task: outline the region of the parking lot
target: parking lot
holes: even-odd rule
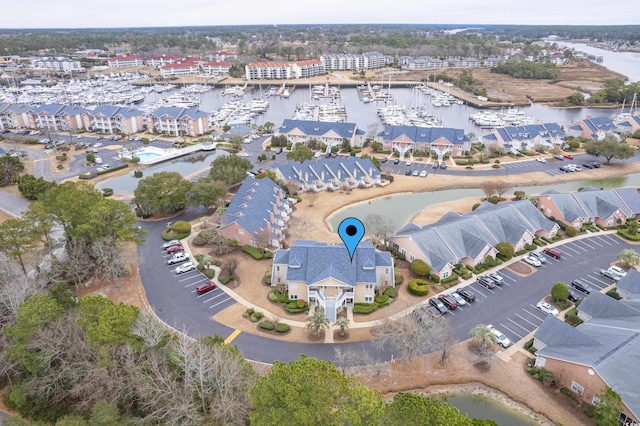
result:
[[[475,282],[468,286],[476,295],[476,301],[456,309],[448,314],[454,336],[459,340],[467,339],[470,328],[478,324],[490,324],[503,333],[513,342],[517,342],[539,327],[547,315],[536,308],[536,304],[550,293],[551,287],[557,282],[565,282],[568,286],[573,279],[580,278],[589,284],[594,290],[598,291],[613,284],[612,280],[605,278],[594,272],[598,268],[607,268],[620,251],[631,246],[612,234],[597,233],[590,237],[566,243],[556,247],[562,252],[562,258],[558,259],[545,255],[546,261],[533,274],[523,277],[507,268],[497,271],[504,279],[504,285],[489,289]],[[581,297],[586,296],[576,291]]]
[[[194,303],[198,303],[204,305],[209,311],[209,315],[214,315],[219,312],[237,302],[218,287],[199,296],[196,291],[197,286],[204,284],[210,281],[205,275],[196,269],[184,273],[178,274],[174,272],[176,268],[183,263],[178,263],[171,265],[167,265],[167,261],[171,256],[161,248],[163,261],[167,270],[168,281],[170,281],[170,285],[176,284],[177,288],[183,288],[184,292],[188,293],[193,297]],[[192,262],[196,263],[195,258]]]

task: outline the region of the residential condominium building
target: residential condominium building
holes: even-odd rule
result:
[[[58,104],[44,104],[32,108],[36,118],[37,127],[42,130],[57,131],[67,131],[81,129],[86,129],[91,126],[90,116],[85,108],[77,106],[73,106]]]
[[[260,61],[250,63],[245,66],[245,75],[248,80],[273,79],[291,79],[293,75],[291,64],[283,62]]]
[[[94,131],[99,132],[112,134],[117,133],[122,133],[128,135],[144,130],[144,113],[134,108],[109,105],[102,105],[88,111],[91,117],[92,126]]]
[[[640,219],[640,195],[635,188],[625,188],[606,190],[602,190],[592,187],[588,187],[578,192],[561,193],[553,189],[542,193],[538,197],[538,207],[542,213],[548,217],[553,217],[569,226],[579,229],[586,223],[590,223],[604,227],[616,226],[619,222],[624,223],[627,218],[633,218]]]
[[[304,78],[317,76],[326,74],[326,69],[324,64],[319,60],[307,60],[294,62],[291,65],[293,76],[297,78]]]
[[[539,146],[544,146],[548,148],[561,147],[566,142],[565,133],[559,124],[555,123],[545,123],[520,126],[508,126],[491,129],[481,137],[483,143],[490,146],[502,147],[507,151],[515,154],[522,149],[533,150]]]
[[[497,251],[495,247],[500,242],[508,242],[516,252],[524,249],[527,244],[532,244],[534,237],[539,236],[549,238],[553,237],[559,228],[558,224],[545,218],[529,200],[494,205],[486,201],[472,212],[463,215],[453,212],[449,212],[436,222],[430,225],[423,226],[412,223],[406,225],[390,238],[391,247],[410,261],[421,259],[430,265],[432,272],[442,278],[450,277],[455,265],[461,263],[473,267],[485,261],[488,255],[495,258]]]
[[[343,123],[285,119],[276,133],[278,135],[286,136],[288,140],[294,143],[301,143],[306,145],[309,141],[313,139],[328,146],[328,149],[333,146],[340,146],[344,140],[348,140],[352,147],[361,147],[364,142],[365,132],[357,128],[357,124],[353,123]]]
[[[210,130],[209,123],[209,114],[196,108],[168,107],[163,107],[147,115],[147,122],[148,128],[153,130],[154,133],[172,135],[170,136],[182,135],[197,136],[206,133]]]
[[[202,64],[203,72],[204,70],[205,75],[212,75],[229,74],[230,69],[233,64],[229,62],[221,61],[214,61],[210,62],[206,62]]]
[[[32,65],[36,68],[51,68],[58,72],[70,72],[75,71],[80,72],[86,70],[80,65],[82,64],[78,61],[65,58],[52,58],[45,57],[41,58],[37,58],[32,60]]]
[[[274,163],[270,168],[275,172],[278,179],[285,182],[295,182],[298,186],[298,192],[317,192],[327,190],[337,190],[343,188],[351,189],[360,187],[364,188],[382,184],[381,173],[369,159],[354,157],[335,159],[329,159],[323,157],[312,160],[308,160],[301,163],[290,161],[284,164]]]
[[[183,61],[178,61],[174,63],[166,64],[160,68],[161,74],[164,77],[177,76],[192,75],[196,75],[200,73],[200,65],[199,61],[195,60],[187,60]]]
[[[609,133],[615,132],[617,127],[609,117],[594,117],[588,116],[585,119],[565,126],[567,136],[582,137],[588,139],[601,140]]]
[[[177,56],[165,55],[160,55],[154,56],[147,60],[147,66],[158,67],[165,66],[163,65],[172,64],[181,61],[181,57]]]
[[[139,66],[143,66],[144,64],[142,60],[136,56],[130,55],[131,56],[120,55],[118,56],[112,57],[107,60],[108,67],[111,68],[134,67]]]
[[[4,129],[38,129],[38,124],[36,116],[34,111],[34,107],[29,105],[11,104],[0,104],[0,123],[3,123]],[[1,105],[6,105],[3,109]]]
[[[351,259],[344,244],[331,245],[314,241],[298,240],[290,248],[277,250],[273,260],[271,283],[272,287],[285,286],[289,299],[307,301],[312,308],[319,307],[331,322],[335,321],[339,310],[345,308],[353,308],[354,303],[373,303],[379,289],[395,286],[393,262],[390,253],[377,250],[370,241],[362,241],[357,247]]]
[[[327,71],[340,70],[362,70],[382,68],[387,65],[388,58],[383,54],[379,52],[367,52],[362,54],[347,54],[343,53],[335,54],[325,54],[321,55],[320,59]]]
[[[438,155],[439,161],[443,160],[445,154],[449,153],[452,156],[456,156],[461,155],[471,149],[471,139],[465,134],[463,129],[444,128],[434,127],[429,128],[413,126],[404,126],[386,125],[382,131],[378,133],[375,139],[383,144],[383,149],[393,151],[398,151],[402,159],[406,153],[418,150],[425,150],[430,153],[434,153]]]
[[[236,194],[220,220],[220,227],[217,231],[218,234],[230,240],[236,240],[240,246],[249,245],[265,248],[280,248],[285,237],[285,233],[292,210],[284,190],[268,178],[261,179],[247,178],[238,190]]]
[[[444,61],[437,58],[432,58],[427,56],[423,56],[416,59],[411,58],[407,59],[405,58],[401,64],[402,69],[414,70],[435,69],[439,69],[448,67],[448,62]]]
[[[640,420],[640,399],[637,394],[640,387],[640,375],[636,373],[640,359],[640,307],[637,301],[617,300],[599,292],[593,292],[577,306],[578,316],[584,322],[575,328],[554,316],[547,316],[534,335],[533,346],[536,350],[535,366],[552,372],[559,385],[571,390],[581,401],[596,406],[600,401],[598,397],[608,386],[622,398],[622,412],[617,419],[620,425],[638,424]]]

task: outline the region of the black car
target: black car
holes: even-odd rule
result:
[[[445,305],[438,299],[434,297],[433,297],[429,299],[430,306],[431,305],[437,309],[441,314],[445,314],[449,311]]]
[[[400,160],[399,159],[395,159],[393,162],[393,164],[397,164],[395,165],[399,164]]]
[[[411,169],[409,169],[405,171],[404,175],[406,176],[410,176],[412,172],[411,173]]]
[[[593,290],[587,283],[579,279],[576,279],[572,281],[571,286],[577,290],[587,295],[589,295]]]
[[[487,288],[487,289],[491,289],[495,288],[495,284],[493,280],[489,278],[484,276],[481,276],[477,278],[477,283]]]
[[[583,167],[587,169],[591,169],[595,167],[590,163],[583,163],[582,166]]]
[[[389,159],[385,157],[385,158],[380,159],[381,164],[382,163],[386,163],[388,160]]]
[[[555,155],[554,158],[560,161],[564,161],[564,157],[561,155]]]
[[[446,163],[443,161],[444,162],[440,163],[440,167],[438,168],[442,169],[446,169],[447,167]]]
[[[475,294],[469,289],[467,288],[464,288],[457,290],[457,293],[461,295],[468,303],[474,302],[476,298]]]
[[[593,168],[600,168],[600,165],[602,165],[598,162],[592,162],[589,164],[591,164]]]
[[[569,293],[568,298],[568,300],[575,303],[577,301],[582,299],[583,298],[576,293],[576,292],[571,289],[568,289]]]

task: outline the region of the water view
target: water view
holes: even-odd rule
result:
[[[226,151],[218,150],[219,151],[199,152],[169,161],[157,164],[143,169],[143,177],[150,176],[155,173],[167,171],[180,173],[182,176],[186,177],[200,171],[206,173],[212,162],[221,155],[228,155]],[[106,188],[112,188],[116,194],[127,195],[132,195],[138,183],[139,179],[134,177],[133,172],[100,182],[94,186],[99,189]]]
[[[493,420],[500,426],[531,426],[539,424],[536,421],[488,396],[464,393],[458,394],[448,394],[440,395],[439,399],[447,402],[459,409],[461,413],[465,413],[471,418],[477,418]]]

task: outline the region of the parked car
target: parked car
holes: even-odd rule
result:
[[[486,326],[488,327],[491,332],[496,338],[496,343],[497,343],[501,346],[506,349],[512,345],[512,342],[502,333],[491,325]]]
[[[405,165],[408,166],[412,166],[413,162],[411,160],[407,160],[409,161],[406,161]]]
[[[411,169],[407,169],[404,174],[406,176],[410,176],[411,174]]]
[[[523,258],[523,261],[531,265],[537,267],[539,267],[543,264],[536,258],[531,256],[527,256]]]
[[[415,177],[419,176],[419,172],[420,174],[419,170],[415,170],[412,172],[412,176],[416,176]]]
[[[175,272],[176,274],[180,274],[188,272],[196,269],[196,265],[192,262],[187,262],[183,264],[176,267]]]
[[[505,282],[504,281],[503,277],[498,274],[494,272],[495,273],[488,273],[486,276],[492,280],[497,285],[501,285]]]
[[[556,316],[559,312],[555,307],[548,303],[544,302],[538,302],[536,306],[537,308],[546,314]]]
[[[475,293],[472,292],[469,288],[465,287],[457,290],[457,293],[461,296],[469,303],[471,303],[475,301],[476,297]]]
[[[281,154],[283,152],[283,148],[280,147],[276,152],[276,154]]]
[[[546,159],[544,158],[536,158],[536,162],[537,161],[541,163],[546,163]]]
[[[564,154],[563,157],[567,159],[572,159],[574,158],[573,155],[569,154]]]
[[[394,159],[393,164],[397,164],[395,165],[399,164],[400,160],[398,159]]]
[[[177,263],[183,262],[189,260],[190,256],[188,253],[184,252],[178,252],[176,253],[175,253],[167,260],[167,264],[170,265]]]
[[[209,283],[197,286],[196,289],[197,294],[200,295],[208,292],[216,288],[216,284],[214,281],[210,281]]]
[[[600,168],[600,165],[602,165],[598,162],[592,162],[590,163],[593,167],[594,168]]]
[[[423,178],[426,177],[427,177],[428,172],[425,170],[424,170],[420,172],[419,176]]]
[[[437,298],[433,297],[429,299],[429,301],[430,305],[436,308],[441,314],[445,314],[449,311],[445,305]]]
[[[561,161],[564,161],[564,157],[561,155],[554,155],[554,158]]]
[[[454,299],[456,302],[458,306],[463,306],[467,304],[466,300],[459,294],[455,291],[449,293],[448,296]]]
[[[332,158],[336,158],[338,157],[338,153],[337,152],[333,152],[332,154],[331,152],[331,156]]]
[[[568,289],[569,293],[568,300],[575,303],[576,302],[579,300],[582,300],[582,297],[578,295],[575,291],[570,288]]]
[[[438,298],[449,310],[453,310],[457,309],[457,303],[456,301],[453,297],[446,295],[443,294],[438,296]]]
[[[587,283],[579,279],[576,279],[571,282],[571,286],[577,290],[587,295],[589,295],[593,290]]]
[[[437,161],[435,161],[432,166],[432,169],[435,169],[439,168],[439,162]]]
[[[593,167],[593,165],[589,163],[583,163],[582,166],[583,167],[587,169],[592,169]]]
[[[412,314],[415,319],[420,322],[425,322],[429,319],[426,317],[439,317],[443,315],[438,309],[433,306],[422,306],[415,309]]]
[[[487,289],[491,289],[495,288],[495,284],[493,280],[485,276],[479,276],[477,279],[477,283],[487,288]]]
[[[447,166],[445,162],[444,161],[440,163],[440,167],[438,168],[443,169],[447,169]]]
[[[166,252],[170,254],[173,253],[177,252],[184,251],[184,249],[182,245],[177,245],[169,247],[166,250]]]
[[[560,259],[561,257],[561,253],[558,249],[552,248],[545,248],[542,252],[556,259]]]
[[[388,160],[388,158],[386,157],[382,158],[380,160],[381,163],[386,163]]]
[[[546,263],[547,260],[543,253],[537,252],[532,251],[532,252],[529,253],[529,256],[535,257],[537,259],[543,264]]]
[[[616,275],[617,275],[621,278],[627,275],[627,272],[626,272],[621,268],[617,266],[610,266],[608,269],[608,271]]]
[[[600,269],[595,271],[595,272],[600,274],[602,276],[611,280],[616,281],[620,279],[620,276],[619,276],[613,272],[607,269]]]
[[[162,245],[162,248],[166,250],[167,249],[170,247],[174,246],[179,245],[181,244],[179,240],[172,240],[167,242]]]

